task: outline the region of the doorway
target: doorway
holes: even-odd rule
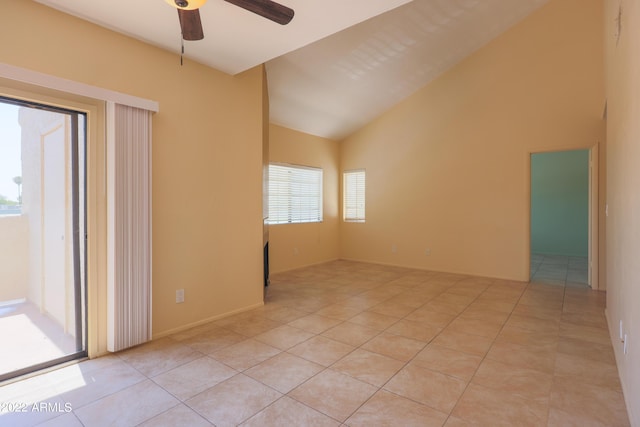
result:
[[[530,281],[550,284],[588,287],[592,285],[591,270],[591,221],[592,187],[591,183],[593,173],[590,150],[577,150],[536,153],[531,154],[531,203],[530,242],[531,264]]]
[[[76,111],[0,96],[0,236],[4,236],[0,244],[0,340],[3,350],[0,354],[0,381],[74,359],[86,356],[85,225],[85,156],[86,115]]]

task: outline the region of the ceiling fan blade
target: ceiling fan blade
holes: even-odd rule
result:
[[[191,41],[202,40],[204,36],[199,10],[198,9],[188,10],[177,9],[183,38],[185,40]]]
[[[270,0],[224,0],[226,1],[240,7],[280,24],[285,25],[291,21],[294,15],[294,10],[290,8]]]

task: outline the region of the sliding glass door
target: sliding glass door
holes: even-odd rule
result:
[[[9,378],[86,355],[85,252],[85,174],[86,116],[75,111],[13,99],[0,97],[0,347],[0,381]]]

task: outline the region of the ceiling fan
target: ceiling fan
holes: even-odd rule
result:
[[[168,3],[178,9],[179,20],[182,32],[182,36],[184,40],[194,41],[203,39],[204,35],[200,17],[199,8],[206,3],[207,0],[164,0]],[[226,1],[282,25],[288,24],[292,19],[294,15],[294,10],[271,0],[224,0]]]

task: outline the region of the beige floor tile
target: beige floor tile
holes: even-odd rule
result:
[[[607,346],[611,344],[611,340],[609,335],[608,330],[596,327],[589,326],[577,325],[571,323],[561,322],[560,327],[560,336],[565,337],[579,339]]]
[[[371,298],[373,300],[377,300],[381,302],[375,306],[385,303],[390,297],[396,296],[404,291],[404,288],[400,287],[394,287],[389,284],[385,284],[384,286],[380,286],[362,293],[360,296],[367,297]],[[368,308],[371,309],[372,307]]]
[[[373,338],[360,347],[363,349],[374,352],[405,362],[409,361],[412,358],[421,350],[425,347],[426,343],[425,342],[403,337],[401,336],[383,332],[383,333]]]
[[[542,307],[536,306],[534,307],[529,305],[517,304],[513,310],[513,314],[535,318],[545,320],[559,321],[562,316],[562,308],[552,308],[541,306]]]
[[[550,404],[552,408],[556,408],[570,415],[594,420],[608,426],[615,427],[621,426],[624,427],[629,426],[629,421],[624,400],[622,393],[607,388],[580,382],[580,383],[561,378],[555,378],[552,388],[550,398]]]
[[[423,301],[422,305],[423,305],[431,301],[436,297],[447,290],[451,286],[442,284],[435,283],[428,281],[423,283],[411,290],[411,295],[414,296],[416,301]]]
[[[482,322],[500,324],[504,324],[508,319],[510,314],[508,313],[497,311],[490,309],[474,307],[468,307],[459,317],[460,319],[473,320],[478,322]]]
[[[382,386],[404,366],[404,362],[376,353],[361,349],[357,349],[331,366],[331,369],[348,375],[352,377],[378,387]]]
[[[382,390],[377,393],[361,407],[347,420],[345,424],[355,427],[387,426],[420,427],[437,427],[442,426],[448,415],[435,410],[429,407],[400,396]]]
[[[524,399],[507,392],[490,389],[471,383],[462,396],[452,413],[455,417],[483,426],[507,426],[530,427],[541,427],[546,426],[547,421],[548,405],[542,404]]]
[[[278,308],[264,313],[264,317],[274,321],[283,323],[287,323],[308,315],[308,312],[297,310],[293,308],[289,307],[278,307]]]
[[[67,402],[56,396],[39,399],[34,399],[30,396],[25,399],[18,399],[0,400],[2,404],[0,412],[0,425],[13,427],[32,426],[39,425],[46,422],[52,422],[67,411]],[[45,409],[52,406],[53,410],[40,410],[43,404]]]
[[[468,334],[454,329],[446,328],[431,342],[434,344],[451,349],[478,356],[485,356],[494,341],[490,338]]]
[[[599,344],[574,338],[562,337],[559,340],[557,349],[559,354],[560,353],[573,356],[577,356],[586,359],[613,364],[616,364],[613,348],[609,345]]]
[[[339,422],[295,400],[285,396],[258,413],[242,424],[243,427],[273,427],[296,426],[333,427],[340,427]]]
[[[442,302],[455,305],[467,306],[477,298],[477,295],[462,295],[457,293],[453,293],[450,291],[456,287],[454,287],[442,293],[433,299],[432,301],[437,303]]]
[[[69,403],[75,408],[79,408],[87,404],[141,382],[146,380],[147,378],[125,362],[118,359],[117,362],[109,364],[103,368],[86,371],[83,364],[71,366],[52,374],[51,377],[57,379],[55,389],[59,397],[64,401]]]
[[[313,313],[336,302],[332,300],[333,299],[328,300],[320,298],[310,298],[306,297],[300,299],[295,303],[294,307],[299,310],[305,311],[309,313]]]
[[[394,317],[401,318],[405,316],[416,309],[413,307],[399,303],[385,301],[372,307],[367,311],[369,311],[390,316]]]
[[[232,323],[226,326],[227,329],[247,337],[252,337],[268,331],[281,325],[281,323],[260,316],[242,321]]]
[[[316,312],[316,314],[323,316],[337,319],[345,321],[358,314],[364,310],[356,308],[350,307],[337,303],[326,307]]]
[[[512,314],[507,322],[505,326],[518,328],[526,331],[547,334],[559,334],[559,321],[553,320],[543,319],[516,314]]]
[[[164,412],[179,404],[178,400],[150,380],[147,380],[98,400],[74,411],[76,415],[84,425],[94,427],[118,425],[136,425]]]
[[[484,293],[484,295],[492,295],[499,294],[499,296],[504,297],[508,296],[511,297],[515,297],[517,301],[527,287],[527,284],[522,282],[518,282],[506,280],[495,279],[491,285],[487,289]]]
[[[211,323],[215,326],[225,328],[229,328],[235,325],[247,323],[254,321],[258,323],[266,319],[262,314],[255,313],[254,309],[249,311],[243,312],[219,319]]]
[[[252,367],[272,357],[281,352],[280,350],[276,348],[252,339],[251,338],[223,349],[209,355],[219,361],[237,370],[242,371]]]
[[[380,333],[378,330],[365,326],[364,326],[346,321],[322,333],[322,336],[351,345],[361,345]]]
[[[433,327],[444,328],[456,318],[457,314],[451,314],[432,310],[434,309],[424,306],[406,316],[405,320],[417,322]]]
[[[419,353],[416,356],[412,361],[413,364],[428,369],[436,371],[459,378],[465,381],[469,381],[476,371],[482,360],[482,357],[438,346],[439,345],[430,344]]]
[[[446,293],[451,293],[463,295],[470,295],[476,297],[483,293],[490,285],[492,281],[491,279],[474,278],[473,277],[465,279],[458,282],[448,289]]]
[[[506,342],[496,342],[487,354],[486,358],[505,363],[511,365],[538,370],[545,373],[552,374],[555,367],[555,362],[556,352],[545,348],[541,348],[534,345],[523,346]]]
[[[565,305],[565,312],[563,312],[561,318],[563,322],[570,323],[583,326],[588,326],[605,329],[608,327],[606,317],[604,313],[604,309],[600,309],[596,312],[589,311],[583,312],[566,312],[567,307]]]
[[[281,397],[282,394],[243,374],[239,374],[201,393],[185,402],[191,408],[217,426],[230,426],[237,425],[248,419]]]
[[[237,374],[237,371],[209,357],[205,356],[161,374],[153,378],[153,381],[167,391],[182,401],[186,400],[207,389]]]
[[[583,416],[579,414],[570,414],[556,408],[551,407],[549,411],[548,422],[547,426],[550,427],[610,427],[610,423],[603,423],[595,419]]]
[[[339,302],[339,304],[349,309],[356,310],[360,313],[378,304],[384,300],[377,298],[371,298],[363,297],[360,295],[358,295]]]
[[[31,404],[36,402],[45,401],[49,399],[56,398],[60,390],[57,385],[70,379],[76,381],[71,387],[76,388],[82,386],[83,382],[78,380],[82,378],[81,370],[77,367],[72,371],[68,371],[68,368],[64,368],[65,373],[63,377],[54,378],[53,372],[42,375],[38,375],[19,381],[8,383],[4,383],[0,388],[0,402],[6,403],[22,403]]]
[[[577,383],[582,382],[611,389],[615,391],[622,392],[616,364],[590,360],[575,356],[559,353],[556,358],[555,372],[555,376],[564,380],[573,381]]]
[[[526,290],[518,302],[518,304],[532,307],[538,309],[545,309],[560,310],[562,309],[563,301],[562,295],[550,294],[546,292],[537,292]],[[562,290],[564,289],[561,285],[558,289]]]
[[[114,355],[72,365],[0,387],[0,402],[43,402],[63,408],[71,403],[73,413],[35,412],[24,414],[0,414],[0,425],[76,426],[114,423],[152,425],[214,425],[204,414],[216,419],[219,425],[341,425],[392,425],[501,426],[629,426],[605,318],[606,294],[587,289],[542,282],[529,284],[344,261],[339,261],[274,275],[265,306],[192,328]],[[564,274],[560,264],[541,265],[543,257],[531,268],[549,276]],[[199,413],[179,401],[198,404]]]
[[[324,366],[329,366],[355,349],[355,347],[321,336],[316,336],[294,347],[287,352]]]
[[[434,312],[446,314],[453,316],[450,320],[464,311],[468,306],[464,304],[455,304],[447,302],[441,301],[437,301],[431,300],[425,304],[420,308],[430,312]],[[443,326],[440,322],[440,327],[444,327],[449,322],[446,322]],[[419,321],[421,319],[414,319]]]
[[[139,427],[174,427],[178,426],[201,427],[208,427],[213,425],[211,423],[190,408],[183,404],[180,404],[161,414],[154,417],[139,425]]]
[[[426,369],[420,367],[414,364],[409,364],[394,376],[384,387],[384,389],[399,395],[429,406],[434,409],[449,414],[462,394],[467,384],[464,380]]]
[[[245,371],[245,374],[283,393],[287,393],[325,368],[320,365],[285,352],[277,355]]]
[[[466,319],[459,317],[451,322],[448,327],[449,329],[458,331],[473,335],[483,336],[487,338],[494,339],[503,327],[503,323],[485,322],[487,321],[482,322],[472,319]]]
[[[310,332],[287,325],[283,325],[256,336],[253,339],[264,343],[281,350],[286,350],[314,336],[315,334]]]
[[[427,343],[439,334],[442,328],[436,326],[428,325],[418,322],[402,319],[385,330],[385,332],[420,341]]]
[[[496,339],[496,343],[507,343],[516,344],[524,346],[534,346],[540,349],[545,349],[552,352],[558,349],[559,335],[556,333],[543,333],[527,331],[507,324],[501,331]]]
[[[427,302],[433,298],[429,296],[424,296],[416,295],[416,290],[412,290],[393,297],[386,301],[390,303],[395,303],[414,308],[415,309],[423,305]]]
[[[491,389],[497,390],[509,393],[516,396],[546,404],[548,401],[553,379],[552,375],[535,370],[506,364],[488,359],[484,359],[473,378],[472,383]]]
[[[331,417],[339,421],[344,421],[375,393],[378,389],[371,385],[353,378],[347,375],[329,369],[322,372],[289,393],[290,396],[306,405]]]
[[[495,311],[504,313],[506,314],[511,313],[516,303],[510,299],[497,298],[493,298],[484,294],[477,299],[468,306],[467,309],[482,309]]]
[[[164,338],[138,346],[130,350],[126,350],[116,354],[140,372],[148,377],[160,374],[202,356],[202,353],[194,350],[188,346],[168,338]]]
[[[474,422],[461,419],[453,416],[449,416],[449,417],[444,425],[444,427],[481,427],[481,424],[474,423]],[[511,427],[509,426],[504,426],[507,427]],[[497,423],[496,426],[498,425]]]
[[[66,413],[56,417],[43,423],[39,423],[37,427],[84,427],[83,425],[74,413]],[[16,427],[20,424],[8,424]],[[2,422],[2,418],[0,418],[0,422]]]
[[[289,327],[290,326],[307,331],[314,334],[319,334],[337,325],[342,322],[341,320],[329,317],[322,316],[315,314],[311,314],[306,316],[289,323]]]
[[[212,330],[192,336],[180,341],[181,343],[190,347],[195,350],[205,354],[209,354],[242,341],[246,340],[246,336],[238,334],[229,330],[221,328],[217,328]]]
[[[222,328],[215,322],[209,322],[204,324],[181,331],[170,335],[169,338],[179,342],[200,335],[212,333]]]
[[[373,329],[382,330],[386,329],[401,319],[398,317],[377,313],[369,311],[365,311],[355,316],[349,320],[352,323],[360,324],[360,325],[372,328]]]

